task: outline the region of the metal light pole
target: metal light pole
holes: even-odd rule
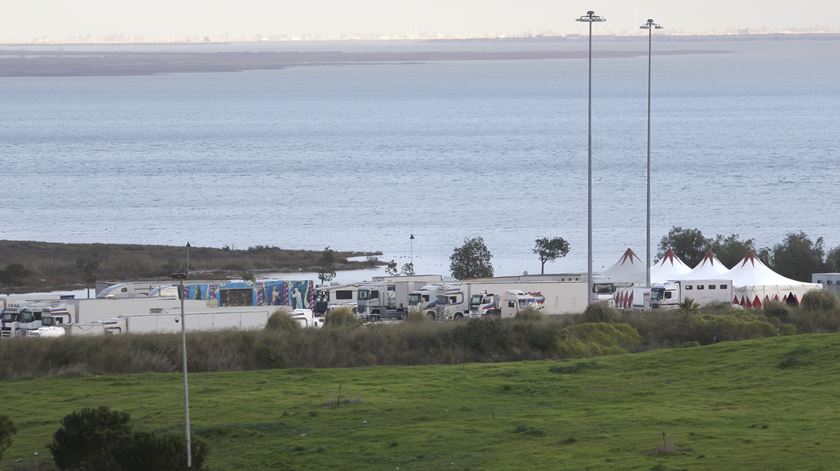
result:
[[[647,115],[647,200],[646,233],[646,286],[650,288],[651,252],[651,156],[651,75],[652,53],[652,31],[655,29],[663,29],[663,27],[655,23],[653,19],[649,19],[639,28],[648,30],[649,34],[648,75]]]
[[[606,19],[596,15],[594,11],[587,11],[586,15],[577,18],[576,21],[589,23],[588,56],[588,186],[588,221],[587,244],[588,255],[587,258],[587,282],[588,288],[587,301],[587,305],[591,304],[593,295],[592,260],[592,118],[592,23],[597,22],[604,22]]]
[[[191,246],[189,242],[187,242],[186,245],[187,258],[186,261],[186,273],[187,277],[189,275],[190,267],[190,250]]]
[[[182,351],[183,375],[184,404],[185,416],[185,430],[187,461],[187,468],[191,468],[192,461],[191,450],[191,437],[188,376],[187,355],[186,333],[185,326],[184,301],[186,297],[184,282],[184,278],[186,278],[186,274],[178,273],[170,276],[179,280],[179,292],[181,315]]]
[[[415,238],[415,237],[412,232],[412,234],[410,234],[410,262],[413,269],[413,241]]]

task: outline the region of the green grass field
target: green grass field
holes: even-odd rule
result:
[[[801,470],[838,469],[840,450],[840,335],[800,335],[578,360],[442,366],[275,370],[196,374],[191,376],[193,433],[210,443],[209,463],[213,469],[332,469],[419,470],[442,469],[638,469],[642,470],[713,469]],[[1,466],[50,459],[45,447],[62,416],[79,408],[105,405],[131,413],[136,429],[181,433],[182,427],[181,375],[173,373],[5,381],[1,383],[3,407],[20,429]],[[663,431],[674,445],[666,456],[651,456],[650,451],[662,444]],[[335,407],[340,384],[344,404]]]

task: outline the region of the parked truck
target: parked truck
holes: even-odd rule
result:
[[[409,311],[411,294],[426,285],[427,282],[410,279],[400,280],[389,280],[391,281],[368,283],[358,287],[357,315],[363,319],[372,320],[383,318],[401,319],[406,317]]]
[[[540,310],[544,309],[545,299],[541,293],[527,293],[521,290],[507,290],[500,294],[484,294],[474,295],[476,298],[481,297],[480,301],[476,304],[473,312],[476,317],[499,317],[503,318],[514,317],[522,310],[529,307]]]
[[[712,303],[731,303],[733,296],[731,280],[717,280],[689,280],[675,281],[654,285],[650,290],[650,306],[655,309],[675,309],[687,299],[691,299],[700,306]]]
[[[15,306],[4,309],[2,315],[2,327],[0,327],[0,336],[6,338],[32,336],[57,336],[64,335],[64,329],[60,326],[72,323],[72,317],[66,306],[47,303],[33,303]]]

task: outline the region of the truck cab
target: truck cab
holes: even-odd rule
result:
[[[435,310],[435,318],[443,320],[460,320],[471,316],[469,299],[458,285],[441,288],[436,295]]]

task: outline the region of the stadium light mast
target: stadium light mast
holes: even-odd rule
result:
[[[587,22],[589,26],[588,51],[588,186],[588,221],[587,244],[588,255],[587,258],[587,284],[588,288],[587,301],[587,306],[591,304],[593,295],[592,260],[592,24],[596,22],[603,22],[607,19],[596,15],[594,11],[587,11],[586,15],[580,17],[575,20],[579,22]]]
[[[646,228],[646,286],[650,288],[651,254],[651,75],[652,53],[652,33],[654,29],[664,29],[661,25],[655,23],[653,19],[649,19],[639,28],[647,30],[649,34],[648,75],[647,116],[647,199]]]

